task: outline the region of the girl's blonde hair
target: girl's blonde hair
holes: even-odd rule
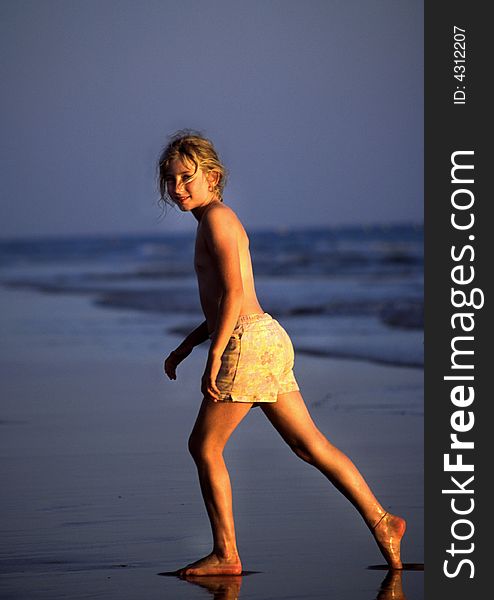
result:
[[[221,162],[215,149],[211,141],[205,137],[199,132],[187,129],[176,132],[170,136],[170,141],[162,151],[158,163],[158,180],[160,196],[160,201],[173,206],[174,204],[167,192],[167,186],[166,179],[168,166],[172,160],[179,159],[186,163],[191,162],[195,165],[195,173],[200,167],[206,175],[212,172],[217,173],[217,180],[213,189],[215,197],[219,200],[223,202],[223,190],[226,184],[227,174],[225,167]]]

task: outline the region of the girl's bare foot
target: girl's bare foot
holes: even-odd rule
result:
[[[406,529],[406,521],[402,518],[386,512],[385,514],[372,529],[373,534],[380,550],[389,566],[394,569],[402,569],[402,564],[400,556],[400,543]]]
[[[182,576],[225,575],[240,575],[242,571],[242,566],[238,554],[232,556],[228,558],[221,557],[212,551],[209,555],[195,562],[188,565],[181,569],[177,570],[177,575]]]

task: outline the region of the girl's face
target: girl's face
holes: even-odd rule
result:
[[[211,173],[207,176],[199,166],[196,171],[194,163],[190,162],[185,162],[178,158],[171,161],[168,166],[165,180],[167,187],[167,192],[176,205],[183,211],[189,211],[209,203],[213,199],[214,193],[214,189],[212,184],[214,177]]]

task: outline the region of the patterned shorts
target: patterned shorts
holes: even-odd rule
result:
[[[221,358],[221,365],[216,382],[221,393],[220,402],[246,402],[253,403],[276,402],[278,394],[299,390],[293,371],[294,359],[294,350],[289,336],[279,323],[267,313],[240,316]]]

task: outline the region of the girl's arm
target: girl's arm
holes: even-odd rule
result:
[[[207,363],[202,382],[202,390],[205,395],[209,395],[213,400],[219,399],[219,391],[216,385],[216,379],[221,363],[221,357],[224,351],[239,317],[243,300],[243,287],[241,273],[239,251],[239,226],[235,215],[222,209],[208,211],[204,225],[205,238],[207,245],[215,264],[222,292],[219,304],[216,325],[209,351]]]
[[[207,325],[207,321],[204,321],[187,336],[181,343],[174,352],[179,352],[188,351],[188,353],[196,346],[204,342],[209,338],[209,334]]]
[[[165,360],[164,367],[165,372],[170,379],[176,379],[176,368],[192,351],[194,347],[202,343],[208,339],[209,335],[206,321],[204,321],[187,336],[175,350],[173,350]]]

